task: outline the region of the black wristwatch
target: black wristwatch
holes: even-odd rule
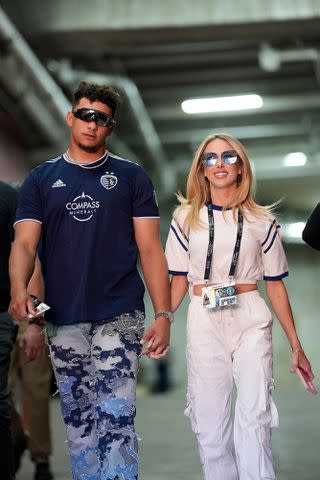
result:
[[[174,319],[174,316],[172,312],[166,311],[161,311],[163,312],[158,312],[154,314],[154,318],[155,320],[160,317],[165,317],[169,320],[170,324],[173,323]]]

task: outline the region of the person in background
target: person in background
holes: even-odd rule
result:
[[[66,152],[32,170],[22,187],[15,225],[15,235],[10,262],[10,274],[12,285],[11,313],[19,322],[35,311],[26,289],[40,238],[42,247],[41,262],[45,285],[45,301],[51,308],[46,314],[46,327],[53,367],[60,393],[61,404],[66,428],[73,476],[75,480],[125,479],[134,480],[138,478],[138,462],[137,439],[134,427],[135,412],[136,380],[140,355],[144,354],[157,359],[163,357],[168,349],[171,314],[170,295],[167,266],[159,235],[159,214],[152,183],[141,166],[121,158],[106,150],[105,142],[116,126],[114,116],[120,96],[110,87],[81,82],[74,92],[72,110],[67,113],[67,124],[70,130],[70,143]],[[137,256],[139,252],[144,277],[153,303],[155,314],[153,321],[144,335],[144,287],[137,269]]]
[[[306,224],[302,233],[302,239],[310,246],[316,250],[320,252],[320,204],[317,204],[311,213],[307,220]]]
[[[216,134],[205,139],[197,151],[188,177],[186,198],[179,196],[180,206],[175,210],[166,247],[166,253],[171,276],[171,295],[173,312],[177,309],[188,290],[191,296],[187,324],[187,342],[188,402],[186,410],[197,438],[205,480],[255,480],[276,479],[271,444],[271,428],[278,425],[278,414],[271,395],[273,387],[272,314],[257,289],[257,281],[264,279],[266,291],[274,311],[288,339],[291,349],[291,371],[301,368],[310,381],[314,378],[311,367],[298,338],[286,289],[282,279],[288,275],[288,265],[279,234],[279,225],[269,209],[256,203],[252,195],[252,174],[248,157],[241,143],[228,134]],[[231,398],[234,383],[237,389],[234,428],[231,416]]]
[[[17,197],[17,193],[16,189],[5,183],[0,181],[0,227],[1,237],[0,260],[0,453],[0,468],[1,476],[9,480],[14,479],[14,470],[13,451],[8,393],[7,381],[10,362],[10,356],[15,340],[18,327],[13,322],[10,316],[7,312],[10,300],[10,287],[8,269],[8,263],[11,245],[13,238],[13,223],[16,207]]]
[[[8,385],[8,376],[11,352],[14,345],[17,333],[18,327],[13,321],[7,310],[10,302],[10,286],[8,265],[11,246],[14,234],[13,228],[13,224],[17,203],[18,193],[17,189],[5,183],[0,181],[0,227],[1,237],[0,260],[0,453],[0,477],[9,480],[13,479],[15,475],[14,454],[12,438]],[[23,342],[23,348],[25,352],[26,360],[34,359],[41,355],[43,348],[43,335],[35,341],[31,334],[35,330],[40,331],[39,327],[30,325],[26,330],[26,336]],[[42,291],[42,285],[40,271],[34,263],[31,269],[31,277],[28,287],[29,291],[35,294],[41,295]]]
[[[42,326],[37,324],[27,325],[25,322],[19,326],[17,340],[12,351],[8,385],[12,393],[19,377],[21,387],[20,391],[23,405],[27,412],[27,428],[25,428],[22,416],[17,412],[15,395],[11,393],[10,398],[12,426],[15,460],[15,470],[19,470],[21,453],[27,448],[30,452],[30,457],[35,466],[34,480],[52,480],[53,476],[51,471],[49,459],[52,452],[49,411],[50,397],[50,390],[52,371],[48,348]]]

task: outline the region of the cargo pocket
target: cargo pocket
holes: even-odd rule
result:
[[[272,377],[268,383],[267,388],[268,401],[270,410],[271,418],[271,422],[270,424],[271,428],[275,428],[279,426],[279,418],[278,411],[272,396],[272,392],[275,388],[275,383],[273,378]]]
[[[199,432],[199,429],[197,423],[194,408],[194,400],[193,402],[188,394],[187,396],[187,403],[186,407],[184,411],[184,415],[190,419],[192,431],[196,434],[200,433]]]

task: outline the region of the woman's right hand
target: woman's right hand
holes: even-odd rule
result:
[[[310,382],[314,379],[314,374],[313,374],[311,365],[308,359],[305,354],[302,350],[295,350],[292,352],[291,361],[291,373],[295,373],[298,367],[304,371]]]

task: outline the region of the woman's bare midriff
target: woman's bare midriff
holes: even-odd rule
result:
[[[237,294],[240,294],[249,292],[257,290],[257,284],[236,284],[236,288]],[[202,296],[202,288],[205,287],[205,284],[198,284],[200,285],[195,285],[193,288],[193,294],[197,296]],[[208,283],[208,286],[214,285],[218,284]]]

